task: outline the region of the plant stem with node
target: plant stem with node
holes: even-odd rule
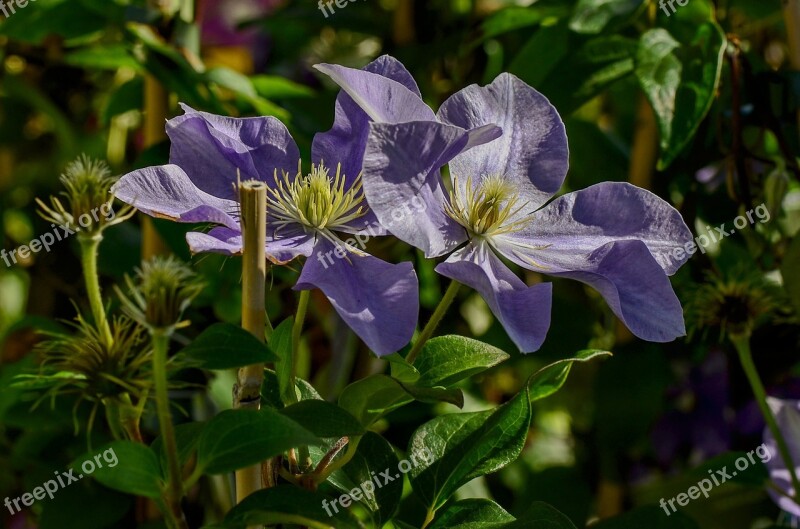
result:
[[[267,221],[266,217],[267,187],[264,183],[257,181],[239,182],[239,191],[243,240],[242,297],[242,327],[251,333],[261,342],[265,342],[266,314],[265,310],[266,262],[265,246]],[[233,404],[234,408],[259,410],[261,403],[261,388],[264,378],[264,364],[256,364],[239,369],[236,383],[233,390]],[[237,503],[262,487],[262,470],[259,464],[238,470],[235,474]],[[270,468],[264,475],[272,475]]]

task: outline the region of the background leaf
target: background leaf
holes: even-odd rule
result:
[[[660,28],[653,29],[642,35],[636,57],[636,76],[655,112],[660,132],[661,156],[658,169],[663,169],[670,165],[692,138],[712,105],[720,78],[725,41],[725,36],[715,22],[706,22],[697,27],[691,42],[682,45],[667,30]]]

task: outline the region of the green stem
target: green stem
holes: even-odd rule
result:
[[[789,471],[793,490],[793,499],[797,502],[798,494],[800,494],[800,482],[798,478],[795,465],[785,439],[767,402],[767,395],[752,358],[749,333],[745,335],[732,335],[730,339],[738,353],[740,361],[754,394],[756,402],[776,443],[783,462]]]
[[[297,310],[292,330],[292,352],[291,359],[292,365],[290,383],[292,402],[297,402],[296,389],[296,378],[301,336],[307,312],[308,304],[310,297],[310,290],[304,290],[300,292]]]
[[[123,393],[120,397],[121,404],[120,409],[120,420],[123,428],[128,438],[133,441],[143,443],[143,439],[141,435],[140,427],[141,411],[138,406],[134,406],[128,393]]]
[[[102,401],[105,407],[107,421],[115,439],[127,439],[136,442],[143,443],[139,425],[141,416],[141,412],[138,407],[134,406],[128,393],[123,393],[114,398],[107,398]]]
[[[169,405],[167,370],[167,355],[169,336],[163,330],[155,329],[152,333],[153,355],[153,374],[155,381],[155,392],[158,420],[167,463],[167,476],[168,480],[165,492],[166,512],[168,520],[173,527],[180,529],[188,529],[181,509],[180,502],[183,495],[182,477],[181,468],[177,456],[177,445]]]
[[[82,235],[78,237],[81,249],[81,259],[88,298],[93,316],[94,322],[102,338],[107,345],[111,345],[113,341],[112,335],[106,315],[102,299],[97,266],[98,249],[102,239],[102,235],[97,234],[86,236]]]
[[[436,510],[432,507],[426,512],[426,517],[421,527],[423,529],[424,529],[433,521],[435,514]]]
[[[337,470],[345,466],[356,455],[358,446],[362,437],[360,436],[350,440],[348,444],[347,449],[343,456],[336,460],[331,462],[324,466],[318,469],[319,473],[314,478],[316,483],[319,484],[325,482],[330,475]]]
[[[424,345],[432,335],[451,304],[452,304],[461,285],[457,281],[452,280],[445,293],[426,326],[421,332],[418,338],[406,358],[406,361],[410,364],[412,364]]]
[[[297,310],[292,329],[292,352],[290,360],[292,364],[291,369],[289,385],[289,397],[292,403],[298,402],[296,387],[296,376],[300,345],[300,340],[307,312],[308,304],[310,297],[310,290],[304,290],[300,292]],[[311,462],[308,446],[302,444],[298,449],[300,467],[305,469]]]

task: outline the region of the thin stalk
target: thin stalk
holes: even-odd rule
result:
[[[300,345],[300,341],[308,306],[311,290],[304,290],[300,292],[297,310],[292,330],[292,354],[291,358],[292,364],[290,383],[292,389],[291,396],[293,402],[297,402],[296,392],[294,389],[296,386],[296,376]]]
[[[164,446],[164,451],[167,462],[167,484],[165,492],[166,514],[171,525],[178,529],[188,529],[187,525],[182,512],[180,503],[183,496],[182,475],[178,458],[177,445],[169,405],[167,370],[167,355],[169,336],[166,332],[160,329],[154,329],[151,334],[153,347],[153,375],[155,383],[155,393],[158,419],[160,431]]]
[[[749,335],[731,335],[730,339],[739,354],[740,362],[755,396],[756,401],[768,427],[775,440],[781,457],[789,472],[793,489],[793,498],[796,503],[800,490],[800,482],[798,478],[795,465],[785,439],[767,402],[767,395],[752,358]]]
[[[98,234],[92,235],[80,235],[78,238],[81,250],[81,259],[87,294],[95,325],[106,345],[110,346],[113,342],[112,335],[103,304],[99,280],[97,265],[98,252],[99,246],[102,240],[102,235]]]
[[[406,358],[408,363],[412,364],[424,345],[433,334],[438,325],[455,298],[461,285],[457,281],[452,280],[445,293],[426,326],[420,334]]]
[[[267,186],[260,181],[248,181],[239,184],[239,190],[243,239],[242,304],[242,327],[251,333],[261,342],[265,342],[266,313],[265,309],[266,261],[265,249],[266,241],[266,216]],[[257,364],[240,368],[234,390],[234,408],[260,409],[261,401],[261,388],[264,378],[264,364]],[[262,487],[262,474],[261,463],[236,471],[236,498],[238,504],[246,497]]]
[[[310,290],[304,290],[300,292],[297,310],[292,330],[292,352],[290,361],[292,362],[289,389],[289,397],[292,403],[298,402],[296,388],[296,376],[300,346],[300,340],[307,312],[308,304],[310,296]],[[307,446],[301,445],[298,449],[301,468],[306,468],[311,462],[309,450]]]
[[[346,450],[342,457],[334,461],[333,457],[338,454],[342,447],[331,453],[331,458],[324,462],[322,460],[318,465],[314,472],[314,481],[318,485],[326,481],[329,476],[336,471],[344,467],[347,463],[351,461],[356,454],[358,446],[362,437],[360,436],[349,440]]]

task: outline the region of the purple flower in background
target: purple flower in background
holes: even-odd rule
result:
[[[767,402],[776,419],[778,427],[786,441],[790,456],[796,466],[800,464],[800,400],[784,400],[768,397]],[[792,496],[795,492],[791,483],[790,472],[778,450],[777,444],[769,429],[765,427],[764,434],[764,443],[771,457],[766,463],[771,480],[782,490]],[[768,487],[767,489],[774,502],[784,511],[794,516],[800,517],[800,506],[789,498]],[[795,471],[800,473],[800,465]]]
[[[677,385],[668,391],[668,401],[677,403],[677,408],[669,411],[655,424],[651,437],[659,465],[669,467],[680,449],[689,448],[689,464],[696,465],[728,450],[730,443],[732,411],[729,406],[729,392],[728,363],[724,350],[716,348],[711,350],[700,365],[681,365],[684,375]]]
[[[764,418],[755,399],[752,399],[736,411],[736,421],[737,431],[742,434],[748,436],[755,436],[760,435],[766,425]],[[769,385],[765,388],[767,394],[777,399],[796,399],[800,398],[800,378],[793,377],[776,384]]]
[[[264,15],[274,8],[281,4],[280,0],[213,0],[215,1],[202,3],[202,29],[203,43],[207,45],[222,46],[240,46],[251,47],[256,43],[259,33],[257,28],[240,28],[241,24],[254,20]]]
[[[150,215],[183,222],[219,224],[208,233],[192,232],[186,236],[192,252],[241,253],[242,241],[235,184],[238,178],[264,181],[269,187],[267,252],[276,263],[284,263],[300,256],[308,256],[295,289],[305,290],[320,288],[340,315],[377,355],[387,355],[407,345],[415,329],[418,315],[418,291],[416,275],[410,261],[392,265],[367,254],[355,246],[354,239],[343,242],[337,234],[368,237],[387,233],[363,200],[361,167],[370,121],[396,122],[435,119],[434,113],[422,101],[415,81],[401,63],[385,55],[361,70],[322,64],[317,68],[335,78],[361,86],[364,94],[359,106],[343,91],[336,101],[335,123],[330,131],[315,135],[312,147],[312,169],[307,175],[300,170],[300,151],[285,126],[275,118],[231,118],[207,114],[184,107],[185,114],[169,121],[166,128],[171,141],[170,165],[141,169],[124,176],[113,189],[117,197]],[[500,134],[486,134],[496,126],[475,131],[462,130],[462,151],[476,138],[488,141]]]
[[[636,336],[649,341],[666,342],[685,334],[682,309],[668,279],[687,259],[673,259],[672,252],[693,239],[678,211],[650,192],[625,183],[602,183],[560,197],[542,207],[562,186],[568,167],[568,145],[563,121],[546,98],[511,74],[502,74],[487,87],[469,86],[447,100],[437,114],[440,122],[373,123],[364,161],[364,190],[369,205],[383,223],[388,219],[392,205],[418,195],[428,204],[423,214],[392,225],[390,231],[401,239],[423,250],[429,258],[450,254],[436,269],[438,273],[477,289],[522,352],[532,352],[540,348],[550,324],[551,284],[544,283],[529,287],[508,269],[502,258],[532,271],[579,280],[598,290],[614,312]],[[503,137],[461,153],[458,144],[462,131],[492,124],[502,127]],[[449,162],[453,190],[446,193],[439,169]],[[437,157],[427,156],[430,151],[443,154]]]

